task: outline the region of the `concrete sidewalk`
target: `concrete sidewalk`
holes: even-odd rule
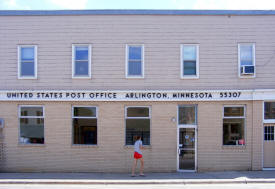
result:
[[[217,184],[234,183],[238,184],[243,183],[243,184],[258,183],[275,183],[275,171],[232,171],[228,172],[216,172],[194,173],[147,173],[145,177],[135,176],[137,177],[131,177],[130,174],[110,173],[0,173],[0,184]]]

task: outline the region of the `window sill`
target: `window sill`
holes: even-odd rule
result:
[[[134,149],[134,145],[126,145],[125,144],[124,149]],[[144,145],[142,146],[144,150],[148,149],[152,149],[152,146],[150,145]]]
[[[87,76],[83,77],[79,76],[80,77],[74,76],[73,75],[72,79],[91,79],[91,76]]]
[[[99,146],[97,145],[92,145],[78,144],[73,144],[72,143],[71,148],[99,148]]]
[[[198,80],[199,78],[199,76],[182,76],[181,79],[183,80],[187,79],[191,79]]]
[[[266,119],[262,122],[265,124],[274,124],[275,123],[275,119]]]
[[[232,149],[233,150],[237,150],[235,149],[240,150],[245,150],[246,149],[246,145],[224,145],[223,144],[222,149],[226,149],[231,150]]]
[[[37,77],[18,77],[18,80],[37,80]]]
[[[254,75],[250,75],[252,76],[239,76],[240,79],[253,79],[257,77]]]
[[[44,147],[47,145],[43,144],[28,144],[22,143],[18,143],[18,146],[21,147]]]
[[[127,76],[126,79],[144,79],[144,76],[134,76],[130,77],[132,76]]]

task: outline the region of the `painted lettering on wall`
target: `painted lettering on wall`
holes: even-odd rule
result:
[[[103,91],[101,92],[95,91],[36,91],[19,92],[17,91],[4,93],[0,91],[0,100],[42,100],[71,101],[75,100],[92,101],[128,101],[139,101],[137,100],[146,101],[151,101],[149,100],[158,101],[165,101],[196,100],[224,100],[222,99],[231,100],[245,98],[250,97],[249,94],[251,93],[246,93],[245,95],[240,91],[221,91],[223,92],[215,91],[202,91],[198,92],[172,91],[141,91],[143,92],[137,91]]]

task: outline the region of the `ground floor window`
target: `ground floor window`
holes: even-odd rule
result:
[[[267,120],[275,120],[275,102],[264,102],[264,119]]]
[[[133,145],[135,141],[135,137],[137,136],[141,136],[144,145],[150,145],[150,116],[151,118],[150,112],[150,108],[148,107],[126,107],[125,115],[126,127],[126,145]]]
[[[97,143],[97,108],[95,107],[84,107],[74,106],[72,112],[73,132],[73,144],[77,144],[96,145]]]
[[[274,141],[274,126],[265,126],[264,129],[264,140],[267,141]]]
[[[44,107],[42,106],[20,106],[19,109],[19,113],[20,133],[19,142],[23,144],[44,144]]]
[[[223,145],[245,145],[245,139],[244,135],[245,131],[245,107],[243,106],[226,106],[224,107],[223,116]]]

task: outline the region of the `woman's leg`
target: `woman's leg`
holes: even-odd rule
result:
[[[133,164],[132,167],[132,176],[135,175],[135,171],[137,164],[137,159],[134,158]]]
[[[140,169],[140,175],[143,175],[144,166],[144,162],[143,158],[140,158],[140,164],[141,162]]]

